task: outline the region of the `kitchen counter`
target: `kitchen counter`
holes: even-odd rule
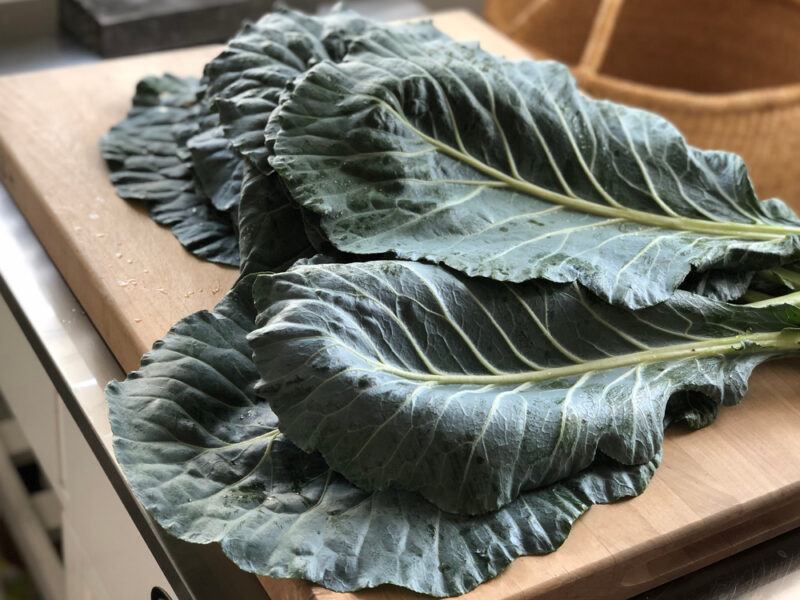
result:
[[[0,187],[0,238],[2,245],[0,256],[0,292],[52,383],[69,415],[87,443],[100,467],[175,594],[175,599],[216,600],[227,598],[264,600],[265,595],[256,578],[239,570],[227,560],[216,544],[206,546],[184,543],[166,534],[143,510],[134,498],[113,458],[111,433],[103,391],[106,381],[125,377],[123,372],[5,190]]]
[[[22,216],[6,193],[0,192],[0,239],[4,242],[0,256],[0,293],[57,395],[68,428],[74,427],[89,450],[86,458],[98,471],[104,481],[76,479],[94,495],[93,485],[108,485],[113,495],[106,498],[121,505],[120,517],[139,538],[136,552],[145,553],[143,561],[152,563],[153,569],[128,567],[103,584],[124,586],[129,597],[146,598],[142,594],[130,592],[130,586],[137,586],[157,600],[164,597],[195,599],[264,599],[264,591],[257,578],[239,571],[224,557],[216,544],[202,546],[183,543],[165,534],[138,505],[127,486],[113,458],[103,387],[108,380],[125,376],[123,371]],[[800,595],[800,588],[793,570],[800,555],[800,533],[791,532],[640,596],[643,600],[686,596],[696,598],[718,598],[722,592],[728,597],[756,598],[767,590],[771,599],[776,592]],[[112,544],[114,532],[105,541],[110,545],[86,549],[88,553],[105,554],[110,561],[117,550]],[[76,515],[89,531],[93,515]],[[108,527],[110,523],[97,516],[98,528]],[[157,587],[165,590],[167,596],[158,596]]]

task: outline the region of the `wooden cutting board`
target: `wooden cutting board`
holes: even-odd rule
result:
[[[219,47],[205,47],[111,61],[85,66],[0,78],[0,176],[113,353],[127,371],[136,368],[142,353],[175,322],[192,311],[213,307],[234,281],[236,271],[199,261],[183,250],[167,229],[154,225],[143,210],[116,197],[97,149],[97,138],[126,113],[135,84],[142,76],[167,70],[180,75],[197,75]],[[743,405],[725,410],[713,426],[700,432],[671,431],[667,439],[664,462],[648,490],[637,499],[592,509],[579,521],[564,546],[550,556],[518,558],[504,573],[466,596],[470,600],[570,599],[625,598],[800,525],[800,374],[797,361],[781,361],[759,368]],[[263,586],[274,600],[408,600],[417,596],[388,586],[354,594],[337,594],[300,581],[262,578]],[[480,40],[485,48],[512,57],[526,57],[526,52],[465,11],[437,15],[435,24],[457,39]]]

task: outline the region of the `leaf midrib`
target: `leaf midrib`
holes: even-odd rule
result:
[[[749,354],[762,353],[769,350],[779,351],[800,350],[800,329],[787,328],[778,331],[750,333],[698,342],[672,345],[600,359],[591,360],[576,364],[531,371],[493,375],[463,374],[453,373],[436,374],[428,372],[412,371],[373,361],[376,369],[407,379],[438,384],[509,385],[532,383],[565,377],[638,365],[677,361],[689,358],[701,358],[731,354]]]
[[[467,164],[478,171],[496,180],[521,193],[539,198],[581,212],[606,217],[623,219],[642,224],[676,230],[697,232],[723,236],[733,235],[738,238],[761,240],[770,240],[779,239],[787,235],[800,234],[800,227],[787,227],[730,222],[708,221],[686,217],[674,217],[655,214],[622,206],[607,206],[582,199],[561,194],[537,185],[523,179],[514,177],[484,163],[474,157],[439,140],[426,134],[417,128],[402,114],[384,100],[365,94],[354,94],[363,96],[378,103],[408,127],[411,131],[440,152]]]

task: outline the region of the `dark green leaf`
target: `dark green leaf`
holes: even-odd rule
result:
[[[241,259],[241,270],[243,274],[266,271],[279,271],[287,268],[300,258],[314,255],[314,249],[308,239],[300,210],[287,194],[282,183],[276,174],[265,175],[249,163],[245,164],[240,209],[239,236]]]
[[[276,429],[277,421],[269,406],[253,393],[258,377],[245,336],[255,326],[249,290],[250,279],[246,279],[212,312],[196,313],[182,320],[143,358],[141,368],[122,383],[112,382],[107,389],[116,456],[136,495],[162,526],[178,537],[198,543],[220,542],[227,555],[244,570],[274,577],[305,578],[335,590],[348,591],[389,583],[440,596],[464,593],[500,572],[518,555],[549,553],[564,541],[574,521],[593,504],[609,502],[642,493],[654,472],[659,459],[637,467],[621,467],[603,456],[587,470],[560,483],[523,496],[496,513],[480,517],[460,517],[439,511],[415,494],[399,492],[367,493],[330,470],[319,456],[300,451]]]
[[[131,111],[123,121],[113,127],[100,141],[101,152],[111,171],[111,180],[121,198],[146,202],[151,215],[156,222],[169,226],[176,237],[187,249],[202,258],[223,264],[235,266],[239,264],[238,243],[235,229],[229,215],[217,210],[195,186],[195,174],[190,153],[185,144],[198,130],[198,122],[203,118],[204,110],[197,102],[198,82],[192,78],[182,79],[166,74],[162,77],[147,77],[138,84]]]
[[[244,160],[231,149],[230,142],[225,136],[221,127],[217,126],[203,131],[190,138],[187,142],[187,147],[190,152],[195,176],[205,196],[209,198],[213,207],[220,211],[230,211],[238,204],[240,196],[244,166]]]
[[[133,106],[125,119],[113,127],[100,141],[101,154],[111,168],[111,180],[122,198],[152,202],[170,201],[192,187],[191,166],[178,156],[178,145],[173,134],[173,129],[176,125],[193,118],[197,81],[191,78],[182,79],[169,75],[148,77],[139,82],[133,101]]]
[[[302,76],[272,119],[268,133],[276,151],[271,160],[297,202],[321,215],[323,229],[337,249],[358,254],[378,254],[390,251],[403,258],[441,262],[466,273],[511,281],[543,278],[556,282],[577,281],[608,300],[634,308],[651,305],[669,297],[693,267],[700,272],[712,269],[752,271],[781,263],[800,252],[800,220],[779,200],[758,201],[739,156],[689,147],[674,126],[652,113],[582,96],[565,66],[550,62],[510,61],[449,41],[432,41],[423,46],[397,32],[375,31],[357,41],[344,63],[323,62]]]
[[[321,17],[312,17],[287,9],[278,9],[253,24],[247,24],[229,43],[225,50],[205,67],[205,78],[208,83],[207,97],[213,99],[226,134],[236,149],[263,171],[269,171],[264,135],[264,129],[285,88],[299,75],[322,60],[340,61],[353,39],[368,30],[383,27],[350,11],[338,10]],[[445,37],[427,23],[403,26],[413,31],[417,40]]]
[[[441,267],[401,261],[376,262],[297,267],[286,273],[259,276],[254,286],[258,329],[250,335],[256,363],[264,381],[259,392],[268,399],[286,436],[306,451],[320,451],[331,467],[365,490],[396,488],[419,492],[438,507],[453,513],[477,514],[501,507],[528,490],[559,481],[588,467],[601,453],[623,464],[644,464],[662,451],[664,417],[683,419],[669,411],[669,398],[690,390],[711,398],[710,406],[735,404],[743,397],[751,370],[763,360],[800,351],[800,309],[788,306],[757,309],[717,302],[681,291],[660,305],[635,311],[604,302],[575,285],[535,282],[512,284],[454,274]]]
[[[240,260],[236,231],[231,222],[229,214],[218,211],[211,206],[206,198],[189,189],[172,200],[150,205],[150,214],[157,223],[168,226],[181,244],[189,251],[201,258],[229,266],[237,266]]]
[[[724,301],[733,301],[742,298],[752,282],[755,273],[751,271],[731,271],[712,270],[701,273],[694,271],[689,274],[681,286],[682,289],[705,296],[712,299]]]

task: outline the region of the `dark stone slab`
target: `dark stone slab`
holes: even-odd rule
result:
[[[224,42],[234,34],[245,19],[255,20],[273,6],[273,0],[60,0],[61,26],[74,38],[102,56],[111,57],[209,43]],[[313,11],[317,0],[303,0],[291,3],[292,7]]]

